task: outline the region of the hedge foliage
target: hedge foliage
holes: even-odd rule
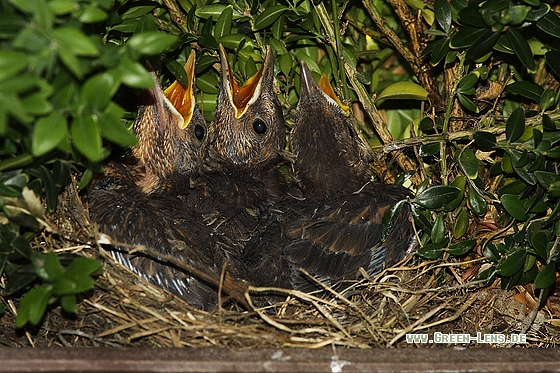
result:
[[[217,48],[220,43],[232,54],[236,76],[242,82],[255,73],[266,45],[276,54],[277,92],[288,114],[297,106],[299,83],[299,60],[304,60],[312,71],[327,74],[342,101],[351,104],[369,143],[377,149],[383,161],[373,166],[387,182],[408,183],[418,196],[393,207],[395,213],[406,203],[412,204],[415,224],[421,231],[418,257],[451,261],[452,257],[483,254],[486,264],[479,280],[489,282],[499,277],[504,288],[530,283],[542,291],[541,302],[555,282],[559,259],[557,247],[560,240],[560,119],[558,105],[560,97],[560,19],[552,1],[390,0],[335,1],[285,0],[139,0],[0,0],[0,274],[7,279],[3,297],[22,297],[16,325],[39,324],[48,304],[59,301],[65,311],[75,311],[76,295],[94,287],[92,277],[100,262],[41,250],[29,243],[49,225],[43,218],[57,208],[58,195],[74,171],[81,175],[79,187],[85,189],[95,173],[102,171],[102,161],[124,154],[137,141],[130,130],[140,91],[153,84],[144,66],[147,60],[161,73],[164,86],[175,79],[187,81],[182,66],[192,47],[197,50],[197,84],[199,105],[208,121],[212,118],[217,94],[218,73],[213,67],[218,60]],[[386,227],[390,230],[394,215],[385,216]]]

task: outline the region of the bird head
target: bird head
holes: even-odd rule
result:
[[[164,91],[152,69],[151,73],[156,86],[143,92],[137,119],[134,124],[134,129],[138,139],[138,143],[133,149],[133,154],[145,168],[145,175],[139,183],[146,193],[158,188],[162,179],[173,173],[188,173],[196,170],[200,162],[199,151],[206,138],[206,123],[197,107],[194,94],[195,68],[195,53],[193,49],[184,67],[190,82],[186,87],[177,81]]]
[[[335,94],[333,89],[325,75],[322,76],[319,85],[315,80],[306,64],[302,60],[301,65],[301,91],[296,114],[295,123],[289,138],[292,152],[294,156],[294,175],[307,197],[311,196],[315,199],[324,199],[340,193],[349,193],[370,179],[371,173],[369,164],[372,159],[371,151],[357,130],[355,122],[348,112],[348,107],[342,104]]]
[[[272,54],[268,49],[262,66],[258,72],[246,81],[244,85],[239,86],[232,73],[225,50],[221,45],[219,51],[221,68],[219,90],[215,115],[209,130],[207,146],[207,159],[216,167],[226,171],[232,168],[251,171],[264,168],[278,158],[285,145],[285,127],[281,105],[273,89],[274,75],[274,62]]]

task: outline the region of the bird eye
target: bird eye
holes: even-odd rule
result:
[[[205,131],[204,127],[200,125],[196,125],[194,129],[195,133],[195,137],[196,136],[198,140],[202,140],[203,139],[205,135]]]
[[[253,123],[253,128],[256,133],[260,135],[264,134],[266,132],[267,128],[266,123],[261,119],[256,119]]]

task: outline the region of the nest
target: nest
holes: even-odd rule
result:
[[[55,304],[48,312],[40,326],[16,330],[13,323],[18,301],[2,299],[7,310],[0,319],[0,346],[93,346],[224,347],[228,348],[285,347],[317,348],[330,345],[359,348],[382,347],[426,347],[467,345],[461,344],[409,343],[407,335],[427,334],[432,339],[433,333],[478,335],[526,333],[527,343],[514,345],[521,347],[550,347],[560,345],[560,305],[558,292],[551,295],[543,308],[537,309],[537,298],[531,288],[518,286],[509,291],[501,290],[498,283],[482,284],[474,280],[484,263],[482,259],[472,256],[456,262],[425,261],[412,257],[370,279],[364,273],[364,278],[351,284],[342,294],[325,286],[321,296],[286,289],[252,288],[246,293],[249,309],[234,306],[220,307],[210,313],[194,308],[182,300],[145,281],[116,262],[98,242],[96,229],[89,220],[87,209],[73,187],[59,197],[59,207],[48,223],[51,227],[36,238],[34,246],[44,250],[72,252],[101,260],[104,264],[101,273],[97,275],[95,289],[81,297],[76,315],[65,314]],[[274,292],[286,295],[286,300],[268,308],[253,307],[252,298],[265,292]],[[485,344],[470,342],[471,347],[506,346],[505,342]]]

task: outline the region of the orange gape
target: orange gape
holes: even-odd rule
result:
[[[183,116],[184,120],[182,128],[183,129],[187,126],[191,119],[195,108],[195,102],[193,96],[194,89],[193,85],[195,68],[195,57],[196,55],[194,50],[192,50],[184,67],[189,82],[187,87],[184,87],[177,79],[163,92],[172,104],[179,112]]]

